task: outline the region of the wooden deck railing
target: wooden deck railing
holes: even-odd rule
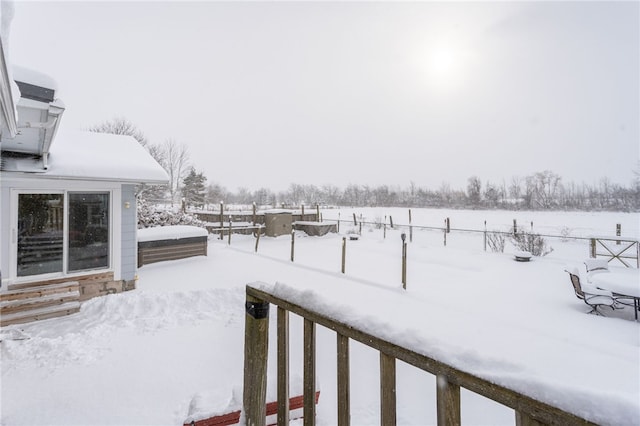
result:
[[[556,407],[458,369],[428,356],[397,345],[381,338],[264,291],[248,284],[246,290],[244,390],[243,405],[247,426],[265,426],[268,343],[269,311],[270,304],[277,305],[277,373],[278,425],[288,425],[289,341],[289,312],[301,316],[304,320],[303,378],[304,400],[304,426],[315,426],[316,323],[337,332],[337,426],[350,426],[350,380],[349,341],[353,339],[380,352],[381,425],[386,426],[396,425],[396,359],[406,362],[437,377],[437,425],[442,426],[461,425],[460,404],[460,387],[464,388],[516,410],[515,424],[521,426],[548,425],[593,425],[589,421]]]

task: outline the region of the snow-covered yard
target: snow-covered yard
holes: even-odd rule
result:
[[[640,425],[640,323],[634,321],[632,308],[607,313],[606,318],[585,314],[590,309],[575,296],[564,267],[568,263],[581,263],[588,255],[588,242],[551,240],[554,252],[526,263],[514,261],[511,246],[503,253],[484,252],[481,234],[451,232],[444,248],[441,231],[415,230],[408,251],[407,291],[401,290],[401,230],[384,230],[365,227],[361,239],[347,242],[346,275],[340,273],[342,235],[312,237],[296,234],[295,262],[290,262],[290,237],[261,238],[258,254],[254,252],[254,237],[234,235],[230,246],[210,235],[208,256],[143,266],[137,291],[90,300],[73,316],[2,329],[1,423],[8,425],[180,425],[187,417],[191,399],[209,392],[227,399],[242,385],[243,373],[244,284],[260,281],[277,292],[307,298],[363,326],[460,367],[511,386],[602,424]],[[355,342],[351,346],[351,404],[353,425],[379,424],[379,360],[377,352]],[[408,365],[398,363],[398,424],[426,425],[435,423],[435,378]],[[624,235],[638,236],[638,214],[532,214],[517,221],[527,225],[530,220],[550,234],[570,225],[575,235],[611,234],[616,223],[623,223]],[[336,412],[335,333],[318,328],[317,372],[321,395],[318,408],[318,425],[335,425]],[[481,425],[514,424],[513,411],[463,390],[462,397],[462,424]],[[452,226],[461,228],[486,221],[508,227],[513,213],[494,213],[430,211],[436,227],[441,225],[441,217],[452,217]],[[292,378],[302,373],[302,323],[294,317],[291,324]],[[426,211],[416,211],[412,223],[429,225]],[[275,348],[275,309],[271,309],[271,354]],[[370,220],[388,213],[365,210]],[[275,356],[271,355],[269,368],[275,375]],[[325,220],[338,211],[324,211]],[[352,211],[342,210],[343,220]]]

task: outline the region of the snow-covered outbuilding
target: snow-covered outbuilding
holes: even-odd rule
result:
[[[52,300],[28,300],[27,296],[21,297],[20,292],[35,293],[72,308],[88,298],[135,288],[137,247],[136,186],[140,184],[164,184],[169,180],[166,172],[133,137],[87,132],[57,133],[65,105],[56,97],[57,89],[53,80],[41,74],[21,69],[12,69],[12,77],[6,64],[4,52],[0,52],[0,97],[2,109],[0,120],[0,232],[2,323],[20,322],[19,305],[30,304],[37,307],[29,319],[45,318],[53,315]],[[56,288],[64,288],[59,295]],[[15,91],[14,80],[20,92]]]

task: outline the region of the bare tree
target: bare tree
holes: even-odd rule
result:
[[[148,142],[145,135],[140,129],[127,119],[123,117],[118,117],[108,120],[87,129],[92,132],[131,136],[135,138],[143,147],[147,146]]]
[[[475,207],[480,205],[481,198],[482,184],[480,179],[476,176],[468,177],[467,186],[467,196],[471,205]]]
[[[169,192],[172,205],[176,202],[182,180],[185,176],[189,169],[189,155],[187,146],[183,143],[179,143],[173,139],[167,139],[162,146],[164,154],[164,166],[165,170],[169,176]]]

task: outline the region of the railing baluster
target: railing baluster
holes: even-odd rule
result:
[[[247,294],[245,308],[246,312],[245,319],[244,374],[243,403],[247,426],[264,426],[266,422],[266,398],[268,343],[269,303]]]
[[[396,426],[396,361],[394,357],[381,352],[380,353],[380,382],[381,390],[380,394],[381,414],[381,426]]]
[[[303,397],[304,409],[303,407],[304,418],[303,422],[304,426],[315,426],[316,402],[315,397],[316,389],[315,385],[316,381],[316,325],[312,320],[304,319],[304,352],[303,356],[304,360],[303,385]]]
[[[446,376],[441,375],[437,375],[437,422],[438,426],[458,426],[461,424],[460,403],[460,386],[450,383]]]
[[[350,426],[350,376],[349,343],[349,338],[339,333],[337,335],[337,393],[338,415],[338,426]]]
[[[277,315],[277,370],[278,374],[277,383],[277,394],[278,402],[277,423],[280,426],[289,426],[289,312],[278,306]]]

